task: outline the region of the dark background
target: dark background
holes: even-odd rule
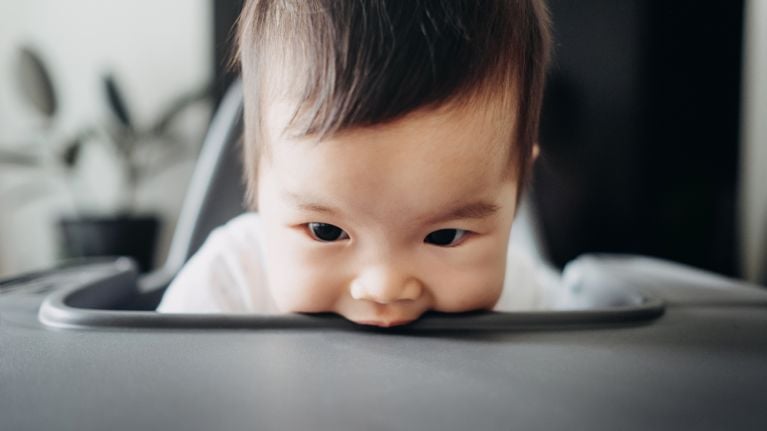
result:
[[[642,0],[553,0],[549,2],[552,13],[556,44],[555,59],[548,84],[541,133],[542,158],[535,172],[534,199],[543,222],[545,240],[552,258],[559,266],[585,252],[636,253],[661,257],[730,275],[738,275],[736,216],[743,9],[743,1],[717,1],[713,2]]]
[[[555,56],[547,86],[541,133],[542,155],[534,173],[533,200],[538,211],[549,256],[559,266],[585,252],[631,253],[656,256],[731,275],[739,275],[736,218],[743,0],[720,0],[715,2],[644,0],[549,0],[555,36]],[[215,75],[218,100],[234,74],[226,68],[233,40],[232,28],[243,1],[214,1]]]

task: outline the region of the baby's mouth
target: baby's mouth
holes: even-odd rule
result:
[[[359,325],[372,326],[383,328],[388,328],[407,325],[417,320],[427,308],[417,301],[401,301],[396,303],[384,304],[367,301],[359,301],[355,303],[355,309],[347,310],[339,313],[347,319]]]
[[[382,321],[380,320],[352,320],[356,323],[361,325],[374,326],[385,328],[393,327],[398,326],[402,326],[413,322],[416,319],[410,319],[408,320]]]

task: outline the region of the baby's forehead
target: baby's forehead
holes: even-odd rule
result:
[[[506,99],[478,96],[453,101],[436,106],[424,106],[408,112],[392,120],[376,123],[355,124],[335,130],[330,136],[318,136],[298,133],[292,127],[291,121],[299,114],[297,104],[293,99],[286,97],[274,97],[263,111],[261,124],[265,127],[264,136],[267,145],[280,145],[298,141],[306,141],[321,145],[323,141],[336,139],[352,140],[356,138],[367,139],[378,136],[416,140],[438,139],[445,140],[449,137],[459,137],[476,143],[476,151],[491,151],[495,154],[499,152],[508,156],[514,143],[514,133],[516,121],[516,110]]]
[[[395,180],[405,188],[419,187],[423,189],[419,198],[424,200],[429,193],[449,196],[480,195],[504,181],[517,180],[515,165],[511,160],[513,141],[513,117],[509,114],[504,115],[497,105],[486,103],[468,103],[418,110],[390,123],[361,126],[340,131],[324,139],[316,140],[311,137],[294,137],[285,128],[294,108],[288,101],[272,104],[273,109],[267,112],[268,144],[267,154],[286,181],[302,179],[293,189],[299,191],[308,187],[337,191],[349,187],[347,196],[354,197],[355,188],[364,189],[369,193],[376,193]],[[387,199],[395,201],[401,196],[393,192]]]
[[[424,203],[440,203],[483,195],[510,179],[508,159],[512,121],[503,121],[488,106],[466,104],[418,111],[386,124],[363,126],[341,131],[319,141],[308,138],[294,137],[284,132],[283,127],[291,112],[289,103],[282,106],[276,104],[267,123],[270,127],[269,170],[278,176],[278,184],[295,194],[305,194],[323,196],[338,203],[355,202],[356,208],[371,208],[370,213],[380,214],[404,208],[423,210],[432,206]]]

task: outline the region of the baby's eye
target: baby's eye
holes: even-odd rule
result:
[[[312,237],[316,240],[324,242],[331,242],[350,238],[341,228],[340,228],[331,224],[313,222],[308,224],[309,231]]]
[[[425,243],[446,247],[458,245],[468,232],[468,231],[460,229],[441,229],[428,234],[424,240]]]

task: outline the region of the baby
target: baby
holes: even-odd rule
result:
[[[534,269],[508,255],[510,231],[519,199],[537,151],[536,140],[549,45],[548,16],[541,0],[445,1],[356,0],[256,0],[247,2],[238,23],[239,53],[245,101],[244,161],[249,203],[254,210],[217,229],[177,276],[158,307],[161,312],[337,313],[362,325],[392,326],[410,323],[427,311],[456,312],[496,309],[503,297],[534,290]],[[520,282],[510,284],[507,272]]]

